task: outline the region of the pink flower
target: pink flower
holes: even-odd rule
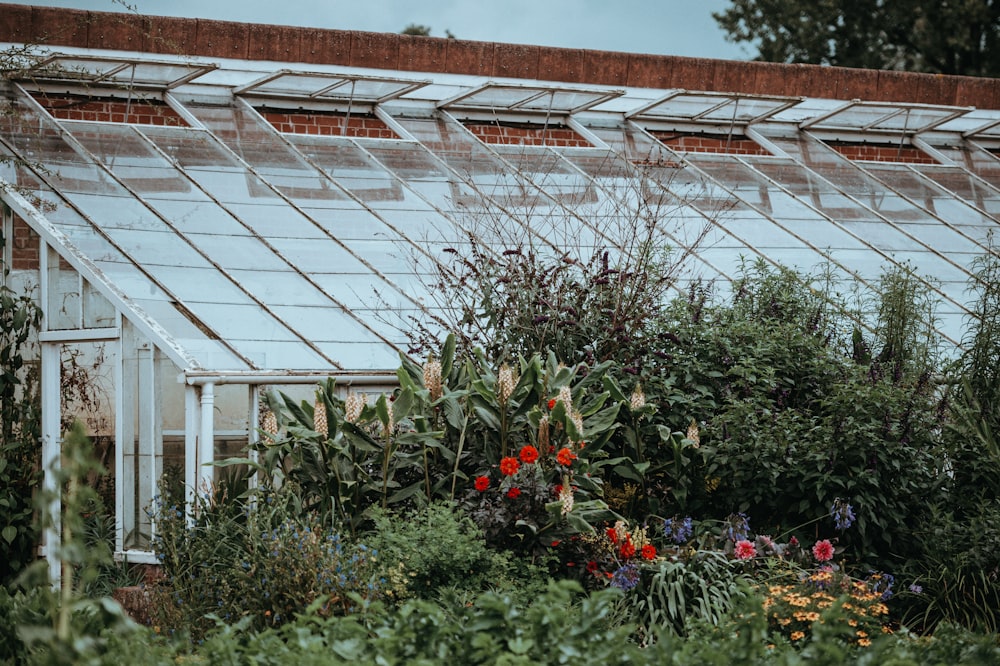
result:
[[[816,543],[812,548],[812,552],[816,560],[820,562],[826,562],[832,560],[834,553],[834,548],[832,544],[829,540],[824,539],[816,542]]]
[[[741,540],[736,542],[735,547],[735,556],[737,559],[744,560],[751,559],[757,555],[756,549],[753,543],[747,540]]]

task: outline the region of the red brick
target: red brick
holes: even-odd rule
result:
[[[285,26],[250,25],[248,35],[249,42],[248,51],[250,59],[258,59],[278,61],[294,61],[299,59],[302,36],[302,31],[297,28]]]
[[[960,106],[975,106],[981,108],[996,109],[1000,108],[1000,79],[993,78],[989,79],[969,77],[957,77],[956,88],[953,104]]]
[[[353,38],[355,33],[350,31],[333,31],[309,28],[301,29],[301,34],[299,60],[305,62],[349,66],[351,62],[351,53]]]
[[[388,69],[393,69],[397,67],[399,57],[400,35],[368,32],[352,32],[351,66]]]
[[[625,53],[604,51],[583,51],[581,55],[582,63],[582,71],[581,82],[618,87],[623,87],[628,85],[630,55]]]
[[[448,40],[447,63],[443,73],[466,74],[484,76],[493,76],[494,55],[494,44],[490,42],[467,41],[461,40]]]
[[[898,102],[911,101],[907,98],[914,96],[917,80],[921,75],[908,72],[892,71],[879,71],[878,76],[878,97],[879,101]]]
[[[148,51],[146,38],[148,25],[143,17],[130,14],[120,14],[101,12],[91,12],[88,34],[87,47],[94,49],[111,49]]]
[[[146,42],[149,52],[176,55],[189,55],[196,54],[198,26],[197,22],[190,19],[171,17],[146,17],[146,24],[149,30]]]
[[[197,42],[196,47],[198,54],[211,57],[219,57],[247,59],[248,55],[249,31],[250,25],[232,22],[201,19],[197,19]]]
[[[400,70],[423,72],[439,72],[444,70],[448,57],[449,44],[455,40],[440,38],[409,35],[399,35],[398,66]]]
[[[626,85],[633,87],[660,88],[671,87],[671,82],[678,78],[677,67],[684,67],[687,59],[672,58],[668,61],[661,56],[638,54],[631,54],[628,58],[628,71]],[[706,82],[701,82],[695,89],[703,90]]]
[[[69,46],[88,47],[88,32],[93,26],[92,14],[97,15],[102,14],[79,11],[70,11],[61,9],[44,7],[37,7],[32,10],[31,29],[34,35],[27,35],[28,41],[32,41]]]
[[[586,51],[579,49],[543,48],[538,51],[538,78],[542,80],[576,83],[585,81],[583,64],[586,60]]]
[[[39,237],[21,218],[15,215],[13,221],[13,242],[11,247],[12,259],[12,268],[16,270],[37,270],[39,266]]]
[[[33,16],[33,8],[26,5],[4,5],[4,11],[0,12],[0,41],[23,42],[31,41],[36,31],[32,28]]]
[[[494,43],[493,76],[534,79],[539,78],[539,57],[540,47],[527,45]]]

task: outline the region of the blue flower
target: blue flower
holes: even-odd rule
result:
[[[836,529],[843,531],[847,529],[852,525],[856,518],[852,505],[838,497],[831,506],[830,513],[834,520]]]
[[[664,521],[664,534],[666,538],[677,544],[684,544],[692,535],[693,531],[692,522],[692,518],[689,516],[682,519],[675,517]]]
[[[735,541],[747,540],[750,531],[749,524],[749,520],[746,514],[741,512],[729,515],[726,520],[727,528],[727,535],[730,540]]]
[[[639,571],[637,566],[631,562],[622,566],[613,574],[610,585],[625,591],[632,589],[638,584],[639,578]]]

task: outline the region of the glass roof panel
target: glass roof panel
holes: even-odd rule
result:
[[[93,84],[116,84],[120,86],[131,86],[162,89],[170,89],[194,79],[216,68],[214,64],[123,59],[94,56],[75,56],[59,54],[53,54],[44,58],[26,71],[26,77],[38,80],[81,81]]]
[[[908,104],[869,103],[854,101],[832,112],[822,112],[804,120],[799,125],[801,129],[893,131],[909,135],[919,133],[967,112],[969,109],[958,107],[924,106]]]
[[[663,98],[626,114],[626,117],[639,120],[667,120],[686,121],[699,120],[707,122],[735,122],[741,124],[757,122],[798,103],[799,98],[734,95],[722,93],[680,92],[672,93]]]
[[[589,90],[560,87],[508,85],[489,82],[481,86],[439,103],[438,107],[447,108],[543,112],[564,115],[581,111],[623,94],[622,90]]]
[[[299,72],[284,70],[275,74],[270,74],[235,90],[235,94],[252,94],[258,96],[321,99],[373,104],[389,100],[426,85],[431,82],[414,80],[339,74],[329,74],[313,72]]]

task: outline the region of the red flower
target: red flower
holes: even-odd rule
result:
[[[586,566],[587,573],[596,574],[598,573],[598,565],[596,561],[589,561]]]
[[[531,464],[537,462],[539,455],[538,451],[533,445],[526,445],[521,448],[519,455],[520,461],[525,464]]]
[[[563,488],[562,484],[558,484],[554,486],[553,491],[556,496],[561,495]]]
[[[799,543],[796,537],[792,536],[788,541],[788,545],[792,547],[796,547],[800,544]]]
[[[631,557],[635,555],[636,551],[635,547],[631,540],[630,536],[626,536],[626,537],[619,550],[621,556],[627,558]]]
[[[756,549],[753,543],[747,540],[741,540],[735,543],[735,556],[737,559],[744,560],[751,559],[757,555]]]
[[[834,548],[832,544],[829,540],[826,539],[815,542],[817,543],[812,547],[812,552],[816,560],[820,562],[830,561],[833,557],[834,553]]]
[[[521,490],[517,487],[513,487],[508,490],[506,494],[508,498],[512,499],[516,499],[521,494]]]
[[[655,559],[656,555],[656,549],[652,544],[647,544],[641,547],[641,557],[646,560],[651,560]]]
[[[613,528],[607,528],[606,533],[609,540],[614,544],[618,544],[618,535],[616,530],[612,527]]]
[[[488,489],[490,482],[489,478],[486,476],[480,476],[475,479],[474,483],[476,491],[483,492]]]
[[[557,462],[563,466],[569,467],[577,457],[568,447],[564,447],[560,449],[556,455]]]
[[[502,458],[499,465],[500,472],[505,476],[511,476],[517,473],[520,465],[516,458],[510,456]]]
[[[556,404],[557,400],[555,399],[550,399],[548,402],[548,410],[552,410]]]

